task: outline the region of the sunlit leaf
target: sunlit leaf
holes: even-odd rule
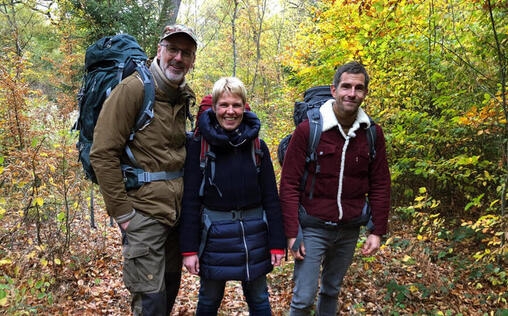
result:
[[[43,206],[44,202],[44,199],[41,197],[36,197],[33,202],[33,205],[36,206]]]

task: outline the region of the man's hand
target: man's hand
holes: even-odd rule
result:
[[[372,255],[377,252],[377,251],[380,247],[381,241],[381,236],[370,234],[367,238],[367,239],[361,250],[362,254],[365,256]]]
[[[183,264],[186,268],[191,274],[198,275],[199,273],[199,260],[198,255],[192,255],[188,256],[184,256],[183,259]]]
[[[295,260],[303,260],[305,256],[305,252],[306,253],[304,244],[302,239],[300,246],[296,251],[293,251],[293,249],[292,249],[295,242],[296,238],[288,238],[288,247],[291,254]]]
[[[130,222],[131,221],[126,221],[128,222],[121,223],[120,226],[124,231],[126,230]]]

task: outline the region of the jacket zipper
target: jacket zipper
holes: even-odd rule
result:
[[[246,255],[246,267],[247,281],[250,281],[250,277],[249,260],[249,254],[245,236],[245,230],[243,221],[240,221],[241,228],[242,232],[242,238]]]

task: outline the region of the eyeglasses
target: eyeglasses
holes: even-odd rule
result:
[[[194,52],[187,50],[182,49],[174,47],[169,44],[165,43],[161,43],[158,45],[165,47],[167,51],[172,57],[177,56],[179,52],[180,52],[183,59],[185,59],[189,60],[194,56]]]

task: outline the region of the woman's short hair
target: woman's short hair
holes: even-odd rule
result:
[[[223,77],[218,80],[215,83],[212,90],[212,102],[214,106],[216,105],[218,100],[223,94],[223,93],[228,92],[241,98],[244,105],[248,102],[246,100],[247,96],[247,92],[244,84],[241,80],[236,77]]]

